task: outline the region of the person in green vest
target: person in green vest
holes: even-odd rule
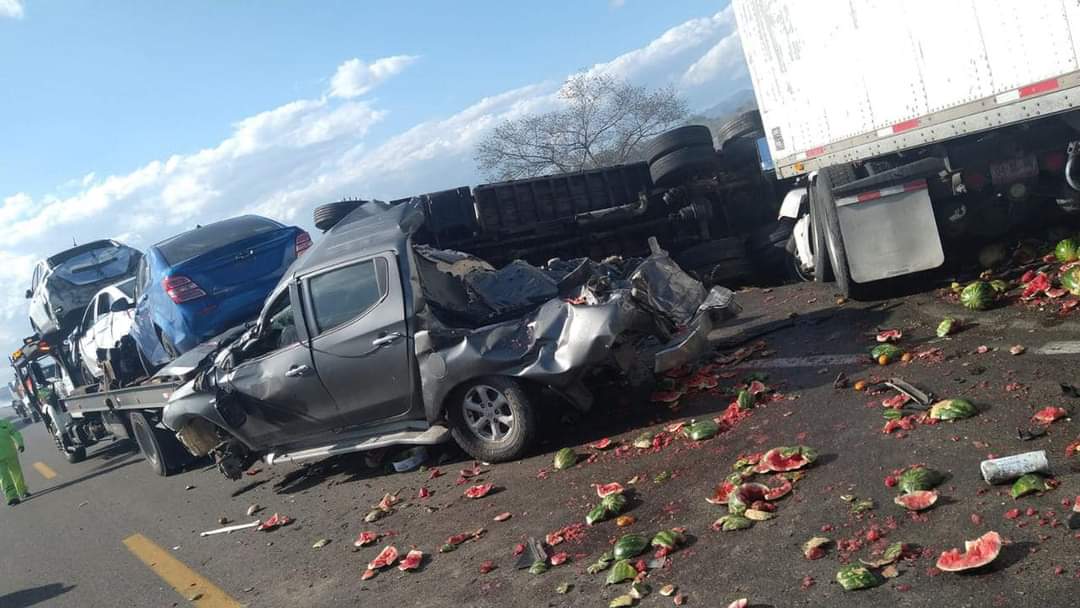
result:
[[[8,420],[0,420],[0,485],[9,506],[18,504],[21,499],[29,497],[30,493],[26,487],[18,457],[18,453],[24,451],[25,447],[22,436]]]

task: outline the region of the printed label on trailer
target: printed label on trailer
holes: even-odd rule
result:
[[[778,126],[773,128],[771,132],[774,144],[777,151],[785,150],[785,143],[782,134],[781,128]]]

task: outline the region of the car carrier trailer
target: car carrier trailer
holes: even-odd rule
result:
[[[780,215],[799,219],[794,234],[805,236],[798,251],[819,281],[834,278],[845,295],[878,281],[940,267],[948,255],[970,253],[972,244],[986,243],[1025,225],[1055,225],[1080,211],[1080,182],[1072,173],[1080,148],[1080,6],[1073,0],[946,2],[926,0],[818,0],[732,0],[770,154],[780,178],[810,175],[806,196],[788,196]]]
[[[178,471],[191,462],[191,457],[172,433],[161,425],[161,412],[174,390],[192,377],[201,360],[217,349],[220,337],[204,343],[179,357],[153,375],[127,387],[105,388],[101,385],[82,386],[72,389],[64,388],[71,383],[60,379],[50,383],[41,375],[39,363],[46,359],[56,363],[65,377],[73,378],[71,366],[62,353],[55,350],[47,342],[33,337],[24,340],[24,345],[9,358],[18,380],[25,389],[34,408],[42,413],[42,420],[59,450],[70,463],[84,460],[88,448],[107,440],[132,439],[153,469],[162,476]],[[241,327],[221,335],[228,336]]]

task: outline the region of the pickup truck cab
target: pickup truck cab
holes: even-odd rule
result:
[[[572,272],[553,272],[518,262],[498,271],[466,254],[414,245],[411,237],[425,221],[420,205],[369,202],[344,217],[290,269],[269,296],[255,325],[207,358],[205,370],[173,393],[161,418],[194,456],[213,455],[224,475],[235,479],[260,456],[270,464],[396,445],[437,444],[452,437],[475,458],[490,462],[522,457],[537,437],[537,387],[549,388],[583,410],[592,400],[581,379],[594,367],[629,360],[623,354],[642,335],[660,335],[671,344],[656,357],[670,367],[701,351],[713,323],[738,311],[730,292],[717,286],[711,293],[683,272],[661,250],[636,267],[625,282],[598,291],[584,285],[595,262],[584,261]]]

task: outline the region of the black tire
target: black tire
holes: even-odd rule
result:
[[[670,186],[709,169],[715,165],[717,153],[711,144],[701,145],[679,149],[671,152],[650,163],[650,175],[655,185],[660,186]]]
[[[813,250],[814,262],[814,281],[820,283],[829,282],[833,278],[830,260],[826,252],[827,248],[823,217],[823,212],[819,208],[819,196],[816,188],[811,188],[809,199],[810,209],[811,239],[811,246]]]
[[[821,171],[814,182],[815,197],[818,202],[818,208],[821,213],[821,223],[823,235],[828,252],[828,258],[837,287],[844,297],[852,297],[852,282],[849,266],[841,233],[838,212],[832,192],[832,180],[828,171]]]
[[[318,229],[324,232],[329,230],[353,211],[361,206],[366,201],[341,201],[322,205],[316,208],[313,213],[314,226]]]
[[[701,125],[688,125],[667,131],[655,137],[644,146],[645,160],[651,164],[660,158],[678,149],[707,145],[711,147],[713,143],[713,137],[708,127]]]
[[[477,460],[485,462],[504,462],[518,459],[525,455],[535,441],[539,428],[536,414],[529,398],[518,382],[506,377],[493,376],[476,379],[453,391],[448,399],[446,410],[451,426],[452,435],[461,448]],[[500,425],[508,427],[503,438],[494,437],[496,430],[494,422],[489,422],[490,436],[484,437],[482,427],[479,431],[474,427],[483,426],[483,415],[466,407],[467,402],[482,410],[496,412],[511,412],[512,425]],[[492,408],[482,405],[485,399],[492,403]]]
[[[155,428],[150,423],[142,412],[130,412],[129,418],[135,440],[143,456],[154,471],[161,476],[169,475],[164,451]]]
[[[716,129],[716,136],[717,148],[723,150],[726,144],[730,141],[737,138],[757,133],[764,132],[759,110],[752,110],[742,114]]]

